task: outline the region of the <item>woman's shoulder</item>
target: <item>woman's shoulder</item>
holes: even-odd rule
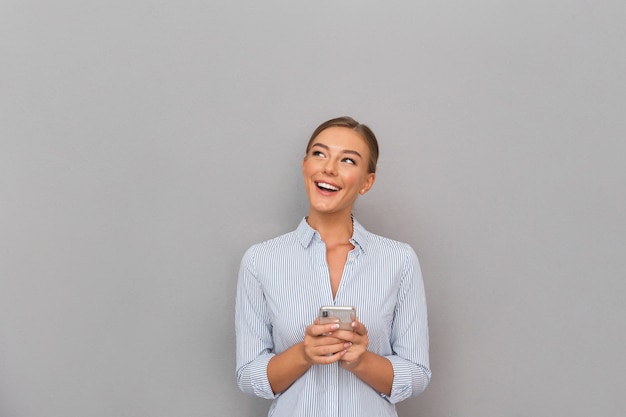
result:
[[[366,245],[376,249],[377,250],[387,250],[399,253],[414,253],[412,246],[408,243],[368,231],[361,225],[355,222],[355,233],[355,238],[358,239],[357,234],[360,234],[362,239]]]
[[[411,277],[417,274],[421,276],[421,271],[419,259],[414,249],[409,243],[388,237],[369,232],[368,233],[364,250],[370,261],[384,264],[391,270],[403,271],[402,276]]]
[[[361,241],[358,241],[359,237],[354,236],[368,258],[375,262],[383,262],[387,265],[395,265],[402,268],[409,268],[413,269],[419,266],[419,260],[416,253],[413,248],[409,243],[367,231],[360,226],[360,231],[359,233]],[[355,232],[358,230],[355,226]]]
[[[370,233],[369,244],[379,252],[386,252],[393,253],[397,254],[401,256],[411,256],[415,254],[415,252],[412,247],[409,243],[398,240],[380,235],[372,233]]]

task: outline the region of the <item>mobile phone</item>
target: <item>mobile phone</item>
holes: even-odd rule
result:
[[[353,331],[351,323],[357,319],[356,308],[352,306],[323,306],[320,307],[318,316],[320,324],[331,323],[339,323],[340,327],[338,328],[345,330]]]

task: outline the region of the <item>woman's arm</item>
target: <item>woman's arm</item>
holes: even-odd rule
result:
[[[369,385],[378,392],[387,395],[391,394],[394,377],[393,367],[390,361],[384,357],[369,351],[367,351],[368,339],[366,326],[359,322],[353,322],[354,333],[348,332],[344,337],[350,340],[351,345],[346,352],[340,363],[343,368],[353,373],[361,380]]]
[[[277,394],[286,390],[289,386],[304,374],[311,366],[304,358],[303,343],[298,343],[283,352],[272,357],[267,366],[267,376],[273,392]]]
[[[390,402],[395,403],[423,392],[429,382],[431,374],[429,367],[428,346],[428,331],[426,305],[423,282],[417,258],[413,250],[407,244],[406,258],[394,313],[394,320],[391,330],[390,342],[393,354],[383,356],[367,351],[367,330],[363,324],[358,322],[353,323],[354,333],[340,336],[353,343],[341,361],[341,365],[368,384],[378,392],[386,396]]]
[[[429,383],[431,376],[429,361],[429,342],[426,299],[423,280],[418,259],[415,253],[410,246],[406,245],[406,259],[394,314],[390,340],[393,353],[385,357],[392,363],[394,371],[394,379],[392,392],[388,399],[391,403],[396,403],[410,397],[416,396],[423,392]]]
[[[385,357],[369,352],[365,352],[358,366],[351,369],[344,364],[343,360],[341,363],[344,368],[349,370],[362,380],[372,387],[374,390],[387,396],[391,395],[394,375],[393,368],[390,361]]]

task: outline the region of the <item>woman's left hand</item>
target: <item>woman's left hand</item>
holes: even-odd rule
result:
[[[360,363],[364,353],[367,351],[368,341],[368,331],[364,324],[358,321],[354,321],[352,324],[353,332],[344,331],[349,335],[336,335],[351,343],[351,347],[347,348],[345,353],[340,361],[342,367],[347,370],[354,370]]]

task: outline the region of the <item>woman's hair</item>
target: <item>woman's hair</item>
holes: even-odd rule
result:
[[[379,149],[377,140],[372,130],[367,126],[358,122],[352,118],[347,116],[344,116],[326,121],[317,127],[311,136],[306,148],[306,154],[308,154],[315,138],[324,130],[331,127],[343,127],[350,128],[361,136],[365,141],[369,149],[370,157],[368,163],[368,173],[376,173],[376,167],[379,154]]]

